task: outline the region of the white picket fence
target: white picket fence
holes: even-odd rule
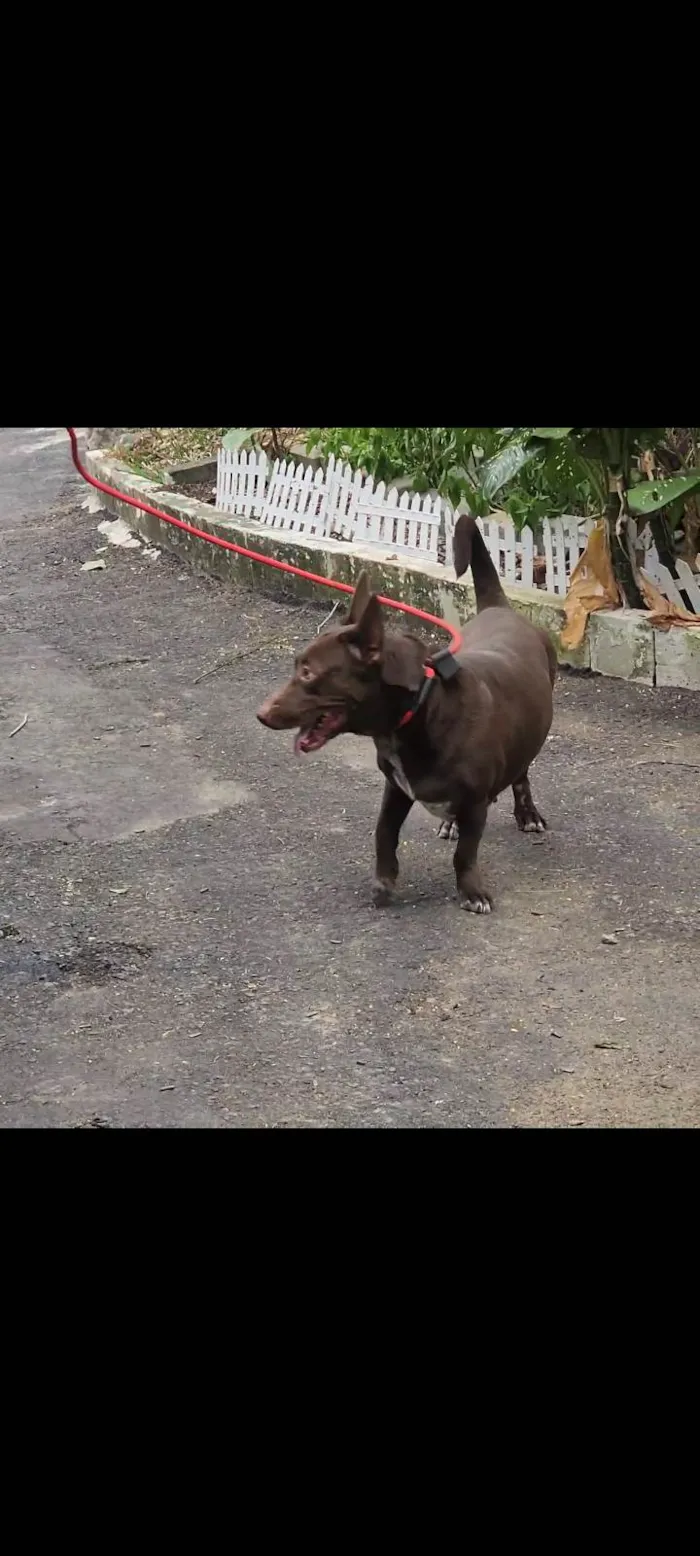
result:
[[[455,514],[445,500],[389,489],[331,456],[326,467],[317,469],[281,459],[271,465],[262,451],[240,452],[219,451],[216,507],[224,512],[242,515],[284,532],[316,538],[332,538],[379,546],[391,554],[433,562],[451,562]],[[509,584],[533,588],[536,551],[532,533],[527,526],[518,536],[511,521],[497,516],[478,521],[488,549],[502,579]],[[569,517],[543,521],[546,589],[561,596],[567,592],[570,575],[586,545],[591,524]]]
[[[235,452],[220,449],[218,454],[217,471],[216,508],[225,512],[239,514],[256,519],[262,518],[266,500],[269,474],[269,461],[263,451]]]

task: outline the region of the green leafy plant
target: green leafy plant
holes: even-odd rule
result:
[[[478,511],[488,511],[488,500],[481,495],[478,468],[486,453],[494,451],[501,436],[500,429],[439,427],[398,428],[309,428],[307,452],[347,460],[356,468],[363,469],[378,481],[389,482],[406,477],[417,492],[435,490],[456,507],[464,498]]]
[[[603,502],[607,534],[615,575],[626,603],[636,608],[642,608],[644,603],[629,525],[629,517],[651,520],[660,556],[672,554],[668,524],[660,525],[659,514],[678,515],[679,508],[700,484],[700,469],[670,478],[646,481],[640,464],[644,455],[664,442],[664,428],[563,428],[513,429],[513,436],[507,445],[496,454],[482,472],[483,486],[490,496],[529,463],[537,460],[542,468],[553,458],[553,449],[559,446],[588,473]]]

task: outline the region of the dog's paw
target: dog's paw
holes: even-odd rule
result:
[[[481,915],[490,914],[493,908],[493,903],[491,897],[485,893],[472,893],[468,895],[460,897],[459,905],[463,910]]]
[[[372,900],[375,908],[383,908],[389,906],[394,899],[395,892],[393,883],[385,880],[377,880],[374,884],[372,892]]]
[[[457,842],[459,838],[459,830],[456,821],[445,820],[440,826],[437,834],[439,839],[451,842]]]
[[[548,830],[548,823],[534,805],[515,807],[515,818],[518,829],[525,833],[536,833],[541,834]]]

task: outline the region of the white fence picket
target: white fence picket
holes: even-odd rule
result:
[[[311,500],[307,515],[308,533],[319,538],[328,534],[329,509],[328,505],[329,493],[327,474],[320,466],[315,472],[311,488]]]
[[[251,505],[251,513],[254,518],[259,518],[262,514],[265,502],[270,469],[268,457],[260,450],[254,466],[252,452],[249,458],[249,498]]]
[[[691,607],[694,613],[700,614],[700,576],[692,571],[686,560],[677,560],[675,566],[678,579],[681,587],[685,592],[691,603]]]
[[[384,513],[380,518],[380,527],[383,543],[394,548],[396,547],[396,536],[398,532],[398,517],[399,495],[397,488],[393,487],[386,494],[384,500]]]
[[[545,547],[546,569],[546,587],[548,591],[564,595],[567,589],[566,558],[563,527],[560,519],[556,520],[545,520],[543,524],[543,538]]]
[[[230,511],[228,502],[229,492],[228,488],[229,466],[225,450],[219,449],[217,461],[217,480],[215,506],[220,511]]]
[[[518,581],[522,587],[533,588],[534,584],[534,560],[535,552],[533,531],[526,525],[521,531],[519,539],[519,545],[520,577]],[[518,547],[516,542],[516,553]]]

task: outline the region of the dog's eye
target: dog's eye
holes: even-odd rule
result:
[[[314,673],[307,664],[301,664],[299,671],[299,677],[305,684],[309,684],[316,680]]]

